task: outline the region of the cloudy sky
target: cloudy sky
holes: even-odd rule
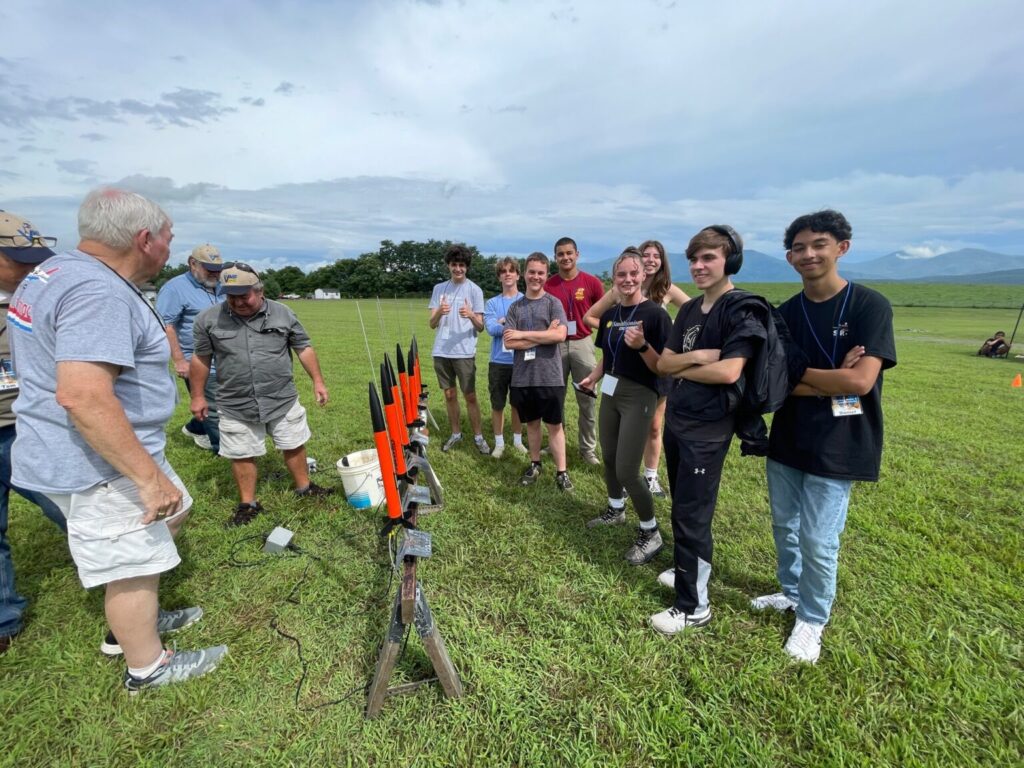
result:
[[[781,233],[795,215],[827,206],[842,209],[854,224],[854,260],[902,249],[921,257],[970,245],[1024,256],[1024,6],[1018,1],[801,2],[659,0],[550,2],[479,0],[267,1],[9,0],[0,9],[0,207],[21,214],[69,247],[76,242],[75,211],[86,190],[101,184],[122,184],[156,198],[175,220],[174,261],[205,240],[261,266],[315,266],[375,249],[381,239],[453,239],[475,244],[485,253],[549,252],[559,235],[575,236],[585,259],[607,258],[625,245],[655,236],[679,253],[692,233],[707,223],[731,222],[755,249],[782,256]]]

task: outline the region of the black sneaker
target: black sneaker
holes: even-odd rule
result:
[[[634,544],[626,552],[624,557],[632,565],[642,565],[653,559],[663,549],[663,541],[658,528],[649,529],[639,528],[637,537]]]
[[[573,491],[573,485],[567,471],[566,471],[556,473],[555,481],[556,487],[562,491]]]
[[[310,481],[310,484],[304,489],[300,491],[295,491],[296,496],[304,498],[307,497],[325,497],[331,495],[335,492],[335,489],[322,487]]]
[[[249,503],[239,503],[236,508],[232,516],[228,521],[227,525],[230,527],[248,525],[264,509],[258,501],[254,501]]]
[[[541,466],[540,462],[531,462],[522,476],[520,482],[522,486],[533,485],[541,474]]]

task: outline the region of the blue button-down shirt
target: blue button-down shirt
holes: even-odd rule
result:
[[[202,311],[224,300],[219,285],[212,290],[205,287],[189,271],[167,281],[158,292],[156,307],[165,324],[173,328],[176,334],[179,345],[186,359],[191,359],[194,347],[194,338],[193,327],[196,316]]]

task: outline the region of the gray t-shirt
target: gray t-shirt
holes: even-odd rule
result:
[[[559,345],[555,343],[533,347],[529,350],[515,350],[511,385],[517,387],[530,387],[539,386],[562,387],[564,383]],[[547,330],[554,319],[559,319],[564,326],[567,322],[564,308],[558,299],[546,293],[537,299],[522,298],[511,306],[506,317],[506,329],[529,331],[540,331]],[[536,355],[530,360],[526,359],[528,351],[533,351]]]
[[[176,389],[168,367],[169,343],[158,316],[140,292],[95,258],[76,250],[52,257],[28,276],[11,299],[7,317],[14,363],[20,382],[20,394],[13,407],[19,427],[12,451],[13,481],[17,486],[49,493],[78,493],[121,474],[95,452],[74,427],[66,410],[56,402],[56,369],[59,362],[101,362],[121,367],[113,389],[138,439],[150,454],[157,457],[165,447],[165,427],[175,407]]]
[[[459,310],[467,298],[474,313],[484,314],[485,306],[482,289],[469,279],[457,285],[450,280],[435,285],[428,307],[432,311],[440,306],[443,294],[452,308],[448,316],[443,316],[437,328],[432,353],[432,357],[451,358],[474,358],[476,354],[477,332],[469,318],[464,318],[459,315]]]

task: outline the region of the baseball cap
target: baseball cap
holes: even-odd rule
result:
[[[55,254],[52,249],[56,244],[56,238],[42,236],[30,222],[12,213],[0,211],[0,253],[14,261],[25,264],[38,264]]]
[[[235,295],[244,295],[252,289],[262,287],[259,273],[249,265],[239,262],[228,262],[223,265],[219,280],[223,293]]]
[[[220,254],[217,248],[209,244],[204,244],[192,249],[191,257],[209,271],[213,272],[217,272],[221,271],[224,265]]]

